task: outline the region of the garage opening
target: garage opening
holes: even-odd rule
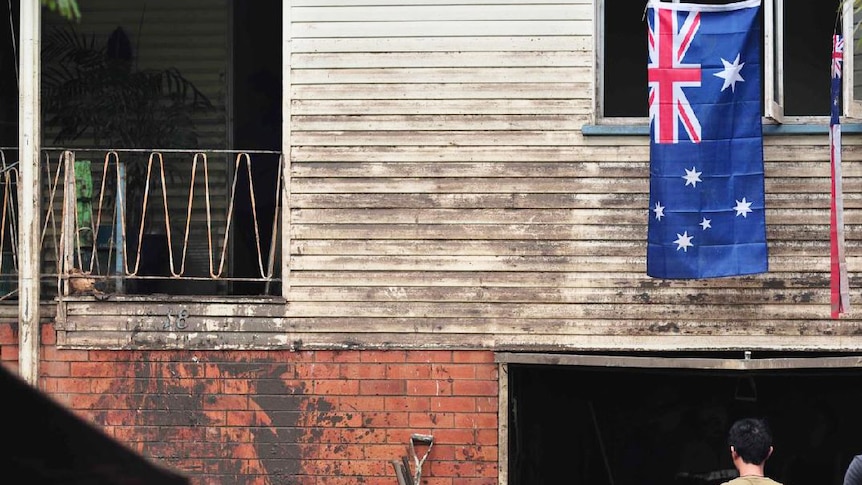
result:
[[[644,356],[548,355],[498,354],[498,361],[508,363],[508,476],[510,485],[573,484],[606,485],[715,485],[736,476],[725,441],[727,430],[736,418],[753,416],[766,418],[773,431],[775,452],[766,465],[767,475],[786,485],[840,485],[851,457],[862,452],[862,357],[848,355],[808,356],[804,359],[765,355],[749,360],[736,353],[722,358]]]

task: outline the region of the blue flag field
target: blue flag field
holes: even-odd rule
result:
[[[670,3],[649,0],[647,13],[649,58],[648,69],[650,129],[650,200],[648,229],[647,274],[652,277],[674,279],[723,277],[767,272],[767,266],[761,109],[762,105],[760,53],[762,37],[758,15],[760,0],[750,0],[721,5]]]

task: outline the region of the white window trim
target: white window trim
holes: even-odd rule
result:
[[[604,110],[604,86],[603,77],[605,52],[604,41],[605,10],[604,7],[605,0],[593,0],[594,9],[593,42],[594,60],[592,68],[592,104],[593,108],[592,113],[592,122],[595,124],[602,122],[606,123],[614,118],[605,118],[603,114]]]
[[[783,0],[764,0],[762,4],[764,17],[763,47],[764,53],[763,79],[764,85],[764,104],[765,118],[774,123],[784,123],[784,95],[783,82],[778,82],[783,76],[783,30],[775,27],[783,24]]]

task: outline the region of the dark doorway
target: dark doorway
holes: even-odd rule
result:
[[[233,2],[234,42],[233,69],[233,146],[238,150],[279,152],[281,148],[282,32],[282,0],[257,0],[253,2]],[[245,278],[259,277],[260,273],[247,169],[242,164],[236,181],[237,193],[233,245],[234,277]],[[261,250],[265,266],[272,238],[272,223],[275,212],[277,184],[279,177],[279,155],[275,153],[256,153],[251,155],[252,178]],[[265,294],[264,282],[235,282],[232,294]],[[269,293],[280,294],[280,289],[272,286]]]
[[[0,2],[0,47],[0,89],[0,147],[17,147],[18,107],[18,79],[17,81],[19,43],[20,39],[19,24],[20,17],[18,0],[7,2]],[[17,153],[6,152],[6,164],[17,162]]]
[[[607,485],[715,485],[727,480],[734,471],[725,442],[728,427],[739,417],[755,416],[766,418],[773,430],[775,453],[767,462],[766,473],[785,485],[840,485],[852,455],[862,452],[862,417],[858,411],[862,396],[862,369],[795,369],[759,371],[725,371],[682,369],[643,369],[509,364],[509,473],[511,485],[572,484]]]

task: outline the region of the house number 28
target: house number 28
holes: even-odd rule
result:
[[[178,330],[182,330],[186,329],[188,325],[187,318],[189,317],[189,313],[187,309],[183,308],[178,312],[175,315],[172,310],[168,311],[166,319],[164,322],[163,329],[168,330],[174,327]]]

